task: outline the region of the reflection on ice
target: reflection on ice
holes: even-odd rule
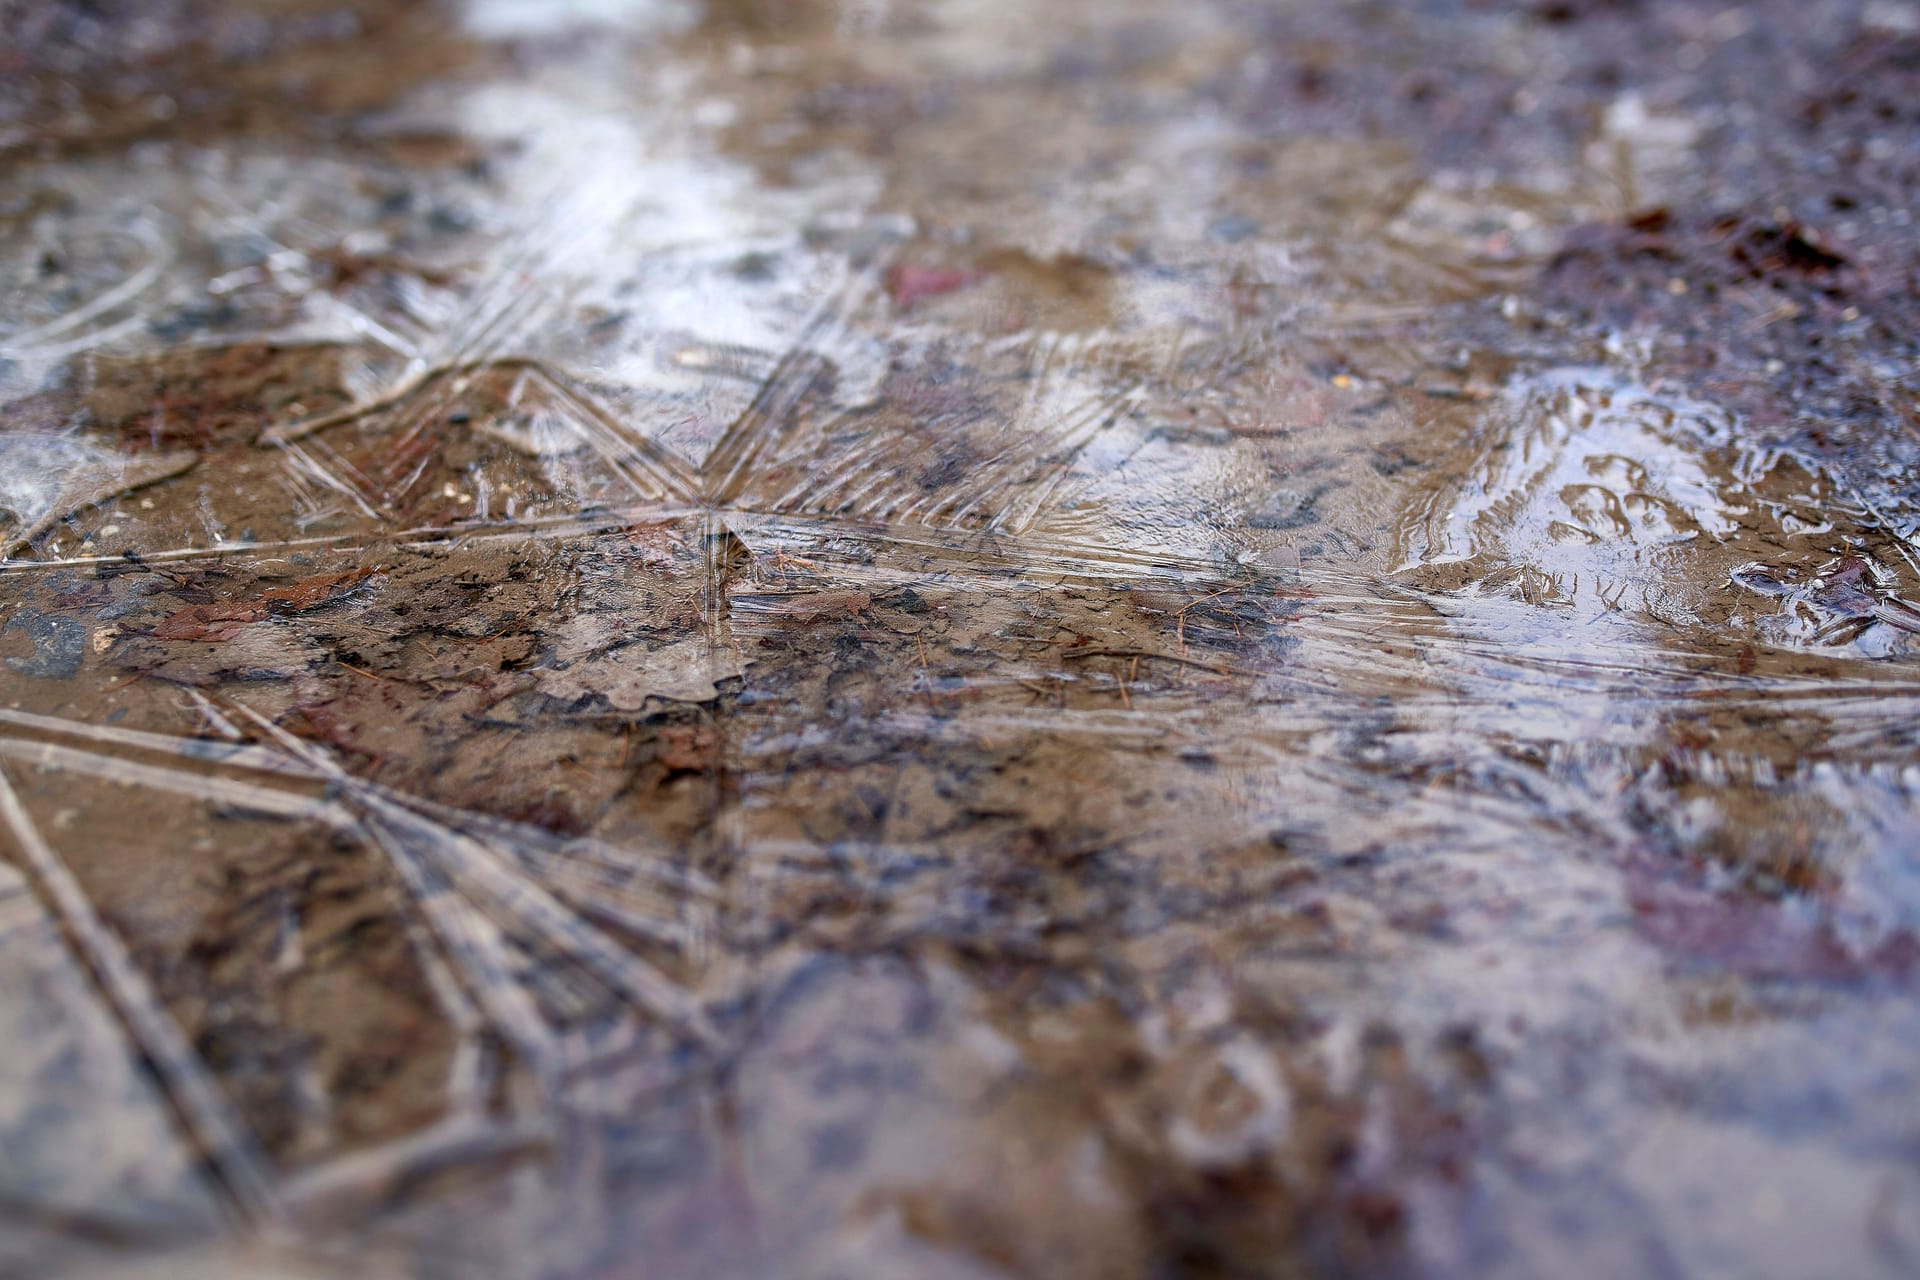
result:
[[[582,5],[328,6],[266,27],[239,1],[172,6],[124,49],[90,17],[31,27],[28,58],[106,68],[97,87],[0,86],[0,876],[0,1022],[25,1048],[0,1061],[0,1268],[90,1276],[117,1262],[216,1273],[743,1276],[1744,1274],[1803,1257],[1864,1277],[1910,1272],[1920,935],[1920,630],[1905,438],[1851,411],[1767,417],[1736,354],[1689,369],[1643,296],[1601,326],[1546,286],[1567,244],[1666,303],[1720,289],[1771,325],[1841,299],[1843,257],[1774,216],[1692,276],[1709,212],[1637,215],[1615,261],[1622,202],[1693,200],[1764,155],[1720,146],[1745,117],[1620,79],[1668,44],[1711,61],[1765,28],[1686,6],[1302,6],[605,0]],[[1896,343],[1857,358],[1897,382]]]
[[[1843,481],[1791,452],[1757,445],[1736,417],[1718,406],[1648,389],[1602,369],[1575,369],[1523,380],[1494,405],[1443,466],[1442,479],[1408,510],[1399,535],[1411,578],[1435,584],[1510,589],[1534,604],[1572,606],[1580,615],[1623,610],[1675,626],[1725,627],[1743,602],[1726,584],[1782,603],[1783,620],[1761,620],[1760,630],[1772,643],[1855,643],[1857,652],[1875,657],[1902,651],[1920,616],[1895,594],[1906,579],[1900,571],[1860,558],[1868,546],[1899,553],[1872,512],[1861,509]]]

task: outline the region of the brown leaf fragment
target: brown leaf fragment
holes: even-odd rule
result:
[[[281,587],[271,588],[261,593],[259,599],[281,614],[303,612],[322,606],[375,574],[375,569],[359,568],[335,573],[315,575]]]
[[[270,588],[249,599],[211,602],[183,607],[159,624],[151,633],[154,639],[220,642],[232,639],[242,627],[275,614],[305,613],[331,602],[349,589],[373,575],[374,570],[363,568],[309,577],[281,587]]]
[[[155,639],[168,640],[224,641],[231,639],[245,624],[260,620],[268,615],[264,602],[217,602],[185,607],[171,615],[151,632]]]
[[[719,731],[712,723],[672,725],[660,730],[657,739],[659,762],[671,771],[703,772],[718,766],[722,757],[723,740]]]

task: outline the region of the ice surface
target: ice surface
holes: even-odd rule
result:
[[[732,2],[82,5],[23,5],[0,113],[0,1271],[36,1274],[621,1276],[1906,1275],[1920,1264],[1920,567],[1911,97],[1912,39],[1852,5],[1601,5]]]

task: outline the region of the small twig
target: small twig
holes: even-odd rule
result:
[[[1015,681],[1039,699],[1046,700],[1053,698],[1053,691],[1044,686],[1025,679]]]
[[[1165,661],[1198,668],[1220,674],[1246,674],[1233,668],[1179,655],[1128,649],[1086,649],[1066,652],[1062,657],[1070,659],[1097,657],[1130,658]]]
[[[921,688],[930,709],[936,709],[931,686],[931,680],[923,637],[917,632],[915,638],[918,649],[921,672]]]
[[[1239,589],[1235,587],[1229,587],[1190,602],[1178,610],[1175,615],[1177,620],[1177,638],[1182,654],[1186,654],[1187,648],[1184,636],[1186,616],[1191,609]]]
[[[1177,616],[1183,617],[1190,610],[1210,601],[1240,590],[1238,586],[1221,589],[1192,601],[1177,611]]]

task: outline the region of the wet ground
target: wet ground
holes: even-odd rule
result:
[[[1053,0],[472,0],[449,8],[310,0],[11,0],[0,73],[0,1264],[5,1275],[685,1277],[1897,1277],[1920,1268],[1920,4]]]

